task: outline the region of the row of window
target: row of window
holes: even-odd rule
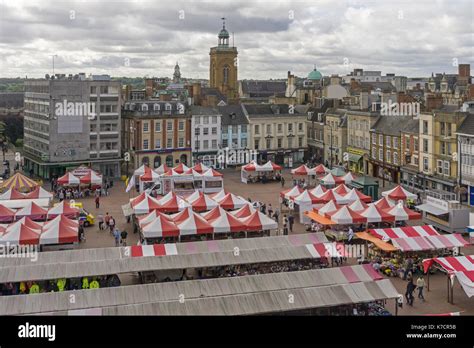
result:
[[[143,150],[151,150],[150,146],[149,139],[144,139],[143,142]],[[184,148],[185,146],[185,140],[183,137],[179,137],[181,138],[178,138],[178,148]],[[155,139],[154,149],[160,149],[162,148],[161,139]],[[173,138],[167,138],[166,141],[166,148],[173,148]]]
[[[195,129],[195,135],[197,136],[201,135],[201,130],[202,129],[198,127],[196,128]],[[208,135],[209,133],[209,128],[207,127],[202,128],[203,132],[202,133],[204,135]],[[217,127],[212,127],[211,130],[211,134],[213,135],[217,135]]]
[[[239,146],[238,142],[238,138],[232,138],[231,143],[231,148],[238,148]],[[247,146],[247,138],[241,138],[240,141],[240,147],[242,148],[246,148]],[[229,140],[225,138],[223,139],[222,140],[222,147],[225,148],[229,147]]]
[[[369,131],[370,129],[369,122],[365,120],[354,120],[356,121],[349,120],[348,123],[348,129],[355,130],[362,130]]]
[[[385,145],[387,147],[392,147],[397,149],[399,146],[399,138],[396,136],[391,136],[385,135]],[[380,134],[372,133],[372,144],[375,145],[377,144],[377,134],[378,136],[378,142],[379,146],[383,146],[384,144],[384,135]]]
[[[195,123],[196,125],[201,124],[218,124],[218,117],[216,116],[200,116],[198,117],[194,117],[195,119]]]
[[[154,127],[154,131],[157,132],[161,132],[162,126],[162,121],[160,120],[155,120]],[[150,123],[147,121],[143,121],[142,125],[142,129],[145,133],[149,132]],[[173,131],[173,126],[174,122],[172,121],[167,121],[166,124],[166,130],[169,131]],[[184,131],[185,129],[185,122],[183,121],[179,121],[178,124],[178,131]]]
[[[179,103],[177,105],[177,110],[178,114],[184,114],[185,112],[185,107],[183,104]],[[141,104],[140,107],[140,111],[146,112],[149,111],[149,105],[147,104]],[[157,103],[156,103],[154,104],[153,105],[153,111],[160,111],[161,109],[161,105]],[[164,110],[167,111],[171,111],[172,109],[172,105],[166,102]],[[135,109],[135,104],[133,103],[129,105],[132,110]]]
[[[267,149],[272,149],[274,144],[273,139],[265,139],[266,150]],[[276,141],[276,148],[279,149],[283,148],[283,138],[277,138]],[[260,148],[260,139],[256,138],[254,141],[255,147],[254,145],[255,150],[259,150]],[[288,145],[287,148],[293,148],[293,138],[288,136],[287,141]],[[304,138],[302,137],[298,137],[298,143],[297,143],[300,148],[304,146]]]
[[[269,124],[265,125],[266,134],[272,134],[272,132],[273,124]],[[288,123],[287,126],[287,132],[290,133],[294,131],[294,124],[292,123]],[[254,128],[254,134],[259,136],[260,132],[260,125],[255,125]],[[283,124],[277,124],[277,133],[279,134],[283,133]],[[303,132],[304,130],[304,125],[303,123],[299,123],[297,124],[298,130],[298,132]]]
[[[227,125],[223,125],[222,127],[222,131],[224,134],[228,133],[229,130],[231,130],[232,134],[238,134],[238,125],[233,125],[229,126]],[[247,125],[243,124],[244,125],[240,125],[241,134],[242,133],[246,133],[247,131]]]
[[[385,155],[385,159],[384,157],[384,153],[383,148],[379,148],[378,151],[378,160],[384,162],[388,163],[392,163],[395,165],[399,165],[399,156],[398,152],[393,151],[393,156],[392,158],[392,153],[390,150],[386,150]],[[375,146],[373,146],[372,149],[372,158],[377,159],[377,150]]]
[[[358,148],[362,148],[368,150],[370,149],[369,140],[369,138],[361,136],[349,136],[348,140],[348,144],[349,146],[353,146]]]

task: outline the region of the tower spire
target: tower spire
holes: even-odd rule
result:
[[[221,18],[223,22],[223,29],[225,29],[225,22],[226,18],[224,17]]]

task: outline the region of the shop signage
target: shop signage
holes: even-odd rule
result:
[[[442,200],[429,196],[427,196],[426,199],[426,203],[440,208],[444,210],[448,210],[449,208],[449,203],[446,201]]]

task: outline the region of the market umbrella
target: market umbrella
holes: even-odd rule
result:
[[[38,183],[24,175],[19,172],[18,172],[6,180],[1,184],[0,185],[0,191],[4,191],[9,189],[13,189],[18,191],[27,192],[31,191],[33,189],[38,186],[39,186]]]
[[[417,195],[412,193],[411,193],[402,187],[402,186],[399,185],[393,189],[386,191],[382,192],[382,196],[387,197],[391,199],[396,201],[400,200],[413,199],[417,199]]]

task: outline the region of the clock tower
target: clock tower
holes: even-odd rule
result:
[[[218,35],[218,46],[210,48],[210,87],[218,89],[223,94],[227,97],[229,102],[238,98],[238,65],[237,54],[238,56],[237,48],[229,45],[229,40],[230,36],[225,26],[225,18],[222,18],[223,22],[223,27]]]

